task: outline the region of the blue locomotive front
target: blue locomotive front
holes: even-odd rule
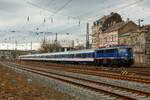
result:
[[[114,65],[123,66],[121,65],[125,66],[129,66],[133,64],[133,56],[132,49],[127,46],[117,46],[117,47],[101,48],[95,50],[95,62],[96,64],[107,65]]]

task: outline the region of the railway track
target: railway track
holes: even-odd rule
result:
[[[52,67],[56,67],[54,68],[59,67],[57,68],[62,67],[72,68],[76,69],[74,68],[81,69],[95,70],[98,71],[105,71],[115,73],[123,73],[121,72],[125,71],[131,74],[142,76],[146,77],[150,79],[149,77],[150,75],[150,67],[138,67],[134,66],[126,68],[127,67],[107,67],[101,66],[85,65],[81,65],[77,64],[79,65],[69,64],[54,63],[42,62],[30,61],[23,61],[20,63],[24,62],[23,63],[25,62],[26,65],[26,62],[28,63],[27,64],[35,65],[33,64],[38,65],[42,65],[42,67],[47,66]]]
[[[49,69],[62,70],[69,72],[78,73],[92,75],[96,76],[105,77],[113,79],[122,80],[127,80],[129,81],[142,83],[146,84],[150,84],[150,80],[149,76],[145,76],[143,77],[139,75],[133,75],[135,74],[127,75],[129,74],[124,74],[124,71],[121,72],[123,73],[119,73],[112,71],[106,70],[100,69],[102,70],[97,69],[93,69],[88,67],[89,68],[83,67],[84,68],[78,67],[70,67],[58,64],[54,64],[50,66],[46,65],[42,65],[42,67]],[[32,66],[41,67],[41,65],[37,64],[32,64]]]
[[[95,81],[88,80],[83,78],[81,78],[74,76],[62,75],[64,74],[56,73],[48,71],[49,70],[45,68],[31,67],[30,65],[30,67],[11,64],[12,65],[8,65],[7,66],[12,67],[26,71],[34,73],[47,77],[55,79],[61,81],[78,86],[84,88],[89,89],[93,91],[100,92],[104,97],[113,98],[113,100],[121,99],[122,100],[149,100],[150,98],[150,93],[137,90],[127,88],[113,85],[99,82]],[[5,65],[3,65],[5,66],[7,65]]]

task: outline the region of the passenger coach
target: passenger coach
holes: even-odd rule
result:
[[[48,53],[41,54],[25,55],[19,56],[18,60],[19,59],[22,60],[43,61],[55,62],[70,63],[87,64],[107,65],[118,65],[120,66],[125,65],[129,66],[133,64],[133,56],[132,49],[127,46],[114,46],[116,47],[100,48],[96,49],[82,50],[70,51],[66,52]]]

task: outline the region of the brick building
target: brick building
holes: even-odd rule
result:
[[[134,22],[127,20],[126,22],[122,20],[121,16],[117,13],[113,13],[113,11],[110,15],[102,17],[102,18],[94,22],[92,28],[92,35],[91,33],[92,39],[92,48],[105,47],[114,45],[118,45],[120,44],[119,42],[120,36],[124,33],[132,32],[133,31],[137,30],[138,27],[137,26]]]

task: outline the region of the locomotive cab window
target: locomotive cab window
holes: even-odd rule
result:
[[[104,52],[104,50],[98,50],[95,52],[103,54]]]
[[[119,52],[127,52],[127,49],[119,49]]]

